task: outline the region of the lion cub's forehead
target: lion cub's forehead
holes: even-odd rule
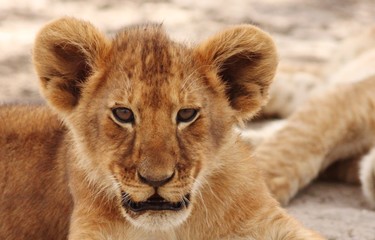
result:
[[[160,25],[146,25],[126,29],[117,35],[114,41],[112,72],[112,78],[116,79],[117,83],[116,92],[131,101],[134,98],[142,98],[142,101],[149,101],[149,105],[160,104],[164,101],[171,102],[180,102],[198,100],[194,96],[197,89],[202,89],[202,82],[198,73],[198,65],[194,60],[193,54],[191,49],[183,45],[170,40],[163,29]]]

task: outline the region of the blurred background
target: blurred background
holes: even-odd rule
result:
[[[275,79],[285,75],[293,80],[306,79],[317,81],[323,81],[329,70],[327,63],[337,55],[338,47],[343,40],[359,34],[375,25],[375,0],[234,0],[230,1],[218,0],[89,0],[0,0],[0,102],[37,102],[42,101],[38,91],[38,84],[31,62],[31,50],[35,35],[45,23],[61,16],[72,16],[89,20],[104,32],[110,35],[121,29],[123,25],[148,22],[162,22],[173,39],[189,43],[194,43],[227,26],[242,23],[252,23],[269,32],[276,41],[280,56],[279,72]],[[287,209],[305,224],[315,229],[331,239],[375,240],[375,212],[368,209],[362,197],[358,186],[350,186],[337,183],[324,183],[318,182],[298,196]]]
[[[124,25],[145,22],[162,22],[174,39],[189,42],[195,42],[229,25],[241,23],[251,23],[259,26],[272,34],[277,43],[281,59],[281,68],[292,68],[292,71],[300,71],[319,75],[323,64],[335,54],[335,48],[339,42],[349,36],[358,34],[371,25],[375,23],[375,0],[369,0],[256,0],[234,0],[230,1],[218,0],[82,0],[0,0],[0,101],[25,100],[38,100],[37,82],[30,61],[31,50],[34,37],[38,30],[47,22],[58,17],[67,15],[82,18],[90,21],[108,34],[114,33]]]

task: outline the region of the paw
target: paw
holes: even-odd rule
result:
[[[360,169],[360,179],[362,186],[362,190],[365,196],[371,207],[375,209],[375,148],[373,148],[368,154],[364,156],[361,162]]]
[[[296,194],[298,190],[298,184],[297,182],[292,180],[292,178],[288,178],[284,176],[270,176],[268,172],[265,178],[266,184],[272,195],[282,206],[287,206],[290,201]]]

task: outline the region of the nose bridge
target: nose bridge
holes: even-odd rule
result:
[[[175,147],[173,143],[173,136],[170,130],[166,128],[161,127],[159,124],[155,124],[156,126],[144,129],[142,136],[140,154],[140,161],[138,167],[138,171],[140,175],[144,177],[153,181],[157,181],[165,179],[169,177],[174,173],[176,161],[175,151]]]

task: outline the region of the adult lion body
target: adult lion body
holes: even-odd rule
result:
[[[89,23],[65,17],[48,25],[38,35],[34,50],[34,62],[40,78],[42,91],[53,111],[49,107],[7,106],[0,108],[0,169],[3,173],[0,184],[0,239],[67,239],[72,240],[139,239],[323,239],[311,231],[304,228],[285,213],[271,196],[251,156],[251,150],[233,129],[237,122],[249,118],[264,104],[277,63],[274,46],[269,36],[253,26],[245,25],[234,27],[216,35],[194,48],[185,47],[169,40],[160,26],[150,25],[127,28],[110,41]]]
[[[46,107],[26,106],[2,106],[0,110],[0,173],[0,204],[0,239],[66,239],[69,223],[69,217],[72,207],[72,202],[68,187],[67,175],[64,157],[68,146],[64,144],[64,134],[65,130],[58,118]]]

